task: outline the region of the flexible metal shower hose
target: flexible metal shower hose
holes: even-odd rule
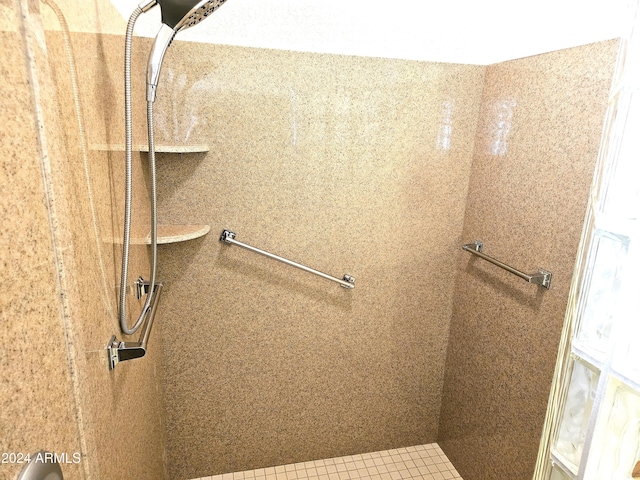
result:
[[[80,97],[79,85],[75,58],[72,47],[69,28],[63,13],[59,6],[52,0],[41,0],[43,4],[47,5],[54,13],[60,25],[69,72],[76,116],[80,146],[83,164],[88,197],[91,214],[97,257],[102,279],[103,288],[101,295],[106,309],[109,313],[110,317],[115,319],[116,315],[112,303],[110,295],[111,290],[108,285],[107,276],[101,245],[103,241],[98,223],[98,217],[95,205],[90,170],[86,131],[84,117],[82,111]]]
[[[137,19],[143,12],[140,7],[136,7],[129,20],[127,27],[125,42],[125,145],[126,156],[125,177],[125,207],[122,264],[120,287],[119,316],[120,327],[124,334],[133,334],[139,329],[150,310],[151,303],[153,298],[157,265],[157,220],[156,195],[155,149],[153,131],[153,102],[148,102],[147,108],[149,147],[149,154],[151,181],[151,229],[152,263],[147,298],[138,319],[130,329],[127,322],[126,300],[131,221],[131,205],[132,149],[131,77],[131,48],[134,26]]]

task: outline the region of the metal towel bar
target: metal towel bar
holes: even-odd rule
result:
[[[527,274],[513,268],[483,253],[482,252],[483,243],[477,240],[472,243],[463,245],[462,249],[485,260],[525,280],[530,283],[540,285],[547,289],[550,288],[552,273],[543,269],[539,269],[539,271],[531,274]]]
[[[154,294],[149,308],[147,312],[147,318],[142,327],[142,331],[138,342],[121,342],[117,341],[116,336],[112,336],[107,347],[109,358],[109,369],[113,370],[118,363],[124,361],[142,357],[146,354],[147,344],[150,335],[159,301],[161,296],[163,285],[160,283],[155,283],[154,288]],[[149,287],[149,282],[144,282],[140,283],[140,279],[136,283],[138,287],[144,289]]]
[[[349,275],[345,274],[342,279],[337,278],[295,262],[248,245],[235,240],[236,235],[234,232],[224,229],[219,240],[225,243],[236,245],[243,248],[289,265],[338,283],[344,288],[353,289],[355,285],[355,278]]]

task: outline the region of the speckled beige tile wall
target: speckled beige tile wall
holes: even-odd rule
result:
[[[463,231],[464,243],[482,239],[485,253],[528,273],[544,268],[553,272],[551,290],[529,284],[515,276],[458,249],[458,268],[438,442],[465,480],[520,479],[532,478],[566,305],[571,276],[585,212],[617,50],[617,42],[610,41],[493,65],[487,68]]]
[[[122,143],[122,36],[73,34],[88,147],[86,159],[81,150],[63,43],[52,12],[37,2],[14,1],[2,23],[3,124],[2,206],[6,228],[2,235],[2,411],[0,415],[3,450],[28,451],[43,447],[60,452],[82,452],[82,464],[65,466],[66,478],[163,478],[164,433],[167,437],[169,478],[190,477],[403,446],[439,440],[465,478],[526,478],[533,464],[555,353],[554,331],[559,332],[615,51],[615,43],[605,43],[489,67],[480,67],[356,58],[177,43],[168,52],[159,94],[157,133],[162,144],[209,143],[210,153],[159,156],[161,222],[210,224],[213,232],[200,240],[161,247],[161,276],[167,287],[148,356],[108,372],[104,346],[118,329],[114,314],[119,262],[123,154],[95,147]],[[542,266],[554,271],[554,288],[544,293],[458,250],[461,242],[484,239],[487,252],[524,268]],[[217,241],[221,228],[236,230],[238,239],[338,276],[348,272],[358,280],[352,291]],[[145,224],[147,166],[144,155],[135,155],[135,221]],[[99,24],[110,3],[96,0],[73,6],[72,25]],[[134,57],[134,98],[143,99],[141,77],[150,41],[138,39]],[[147,275],[146,247],[134,247],[132,272]],[[144,106],[135,100],[135,141],[144,144]],[[444,394],[445,351],[453,304],[453,324]],[[27,6],[33,23],[21,32],[18,11]],[[31,35],[32,60],[25,61],[24,33]],[[51,204],[46,203],[40,179],[43,165]],[[34,125],[38,117],[43,124],[44,153]],[[10,479],[20,467],[4,465],[0,473]],[[29,88],[31,66],[38,89]],[[86,173],[89,177],[94,207],[92,212]],[[461,272],[454,289],[455,265]]]
[[[124,188],[123,117],[122,94],[123,37],[117,36],[73,33],[70,38],[75,52],[86,133],[87,153],[86,162],[81,148],[66,56],[61,34],[50,30],[46,35],[49,58],[56,84],[56,95],[67,154],[65,159],[52,159],[53,169],[52,182],[67,202],[67,208],[58,208],[60,222],[68,237],[64,250],[68,268],[69,307],[74,337],[77,346],[78,392],[83,410],[88,453],[92,462],[92,478],[140,478],[155,479],[164,477],[163,407],[162,378],[161,311],[156,318],[146,357],[119,364],[114,371],[109,371],[105,348],[111,336],[116,335],[119,340],[138,341],[139,333],[126,338],[120,332],[116,312],[120,270]],[[133,154],[133,207],[132,222],[133,226],[149,225],[148,170],[146,154]],[[129,285],[139,276],[149,279],[148,247],[133,244],[130,252]],[[145,131],[144,90],[135,87],[134,94],[136,143],[144,143],[139,131]],[[142,305],[130,290],[129,295],[129,325],[133,324]],[[141,55],[135,55],[137,78],[145,62]],[[115,145],[112,150],[103,150],[103,145]],[[93,201],[92,209],[89,188]]]
[[[122,37],[72,33],[71,40],[75,56],[87,149],[83,152],[71,86],[70,68],[59,28],[45,31],[41,18],[53,15],[48,5],[20,0],[25,17],[24,29],[16,28],[29,39],[27,49],[12,40],[2,44],[2,56],[14,55],[2,64],[23,91],[23,96],[5,95],[16,100],[8,105],[6,134],[15,145],[15,155],[3,170],[2,189],[11,188],[4,218],[11,247],[8,253],[11,267],[3,279],[11,288],[2,290],[11,309],[1,312],[11,316],[13,324],[4,321],[3,344],[12,346],[0,359],[11,363],[3,372],[2,393],[11,407],[2,412],[2,432],[11,431],[7,448],[34,451],[44,446],[58,452],[82,452],[82,461],[77,465],[62,465],[66,478],[164,478],[161,338],[159,324],[152,333],[147,357],[120,365],[112,373],[108,369],[105,347],[112,334],[120,336],[115,311],[121,246],[113,239],[121,237],[123,153],[95,149],[95,145],[122,143]],[[134,165],[134,220],[149,223],[142,215],[148,205],[146,159],[136,154]],[[132,249],[131,276],[148,272],[147,247],[139,246]],[[85,2],[73,16],[75,22],[98,23],[96,2]],[[28,80],[20,80],[21,70],[12,70],[16,64],[33,70]],[[144,94],[137,91],[136,118],[144,108]],[[26,205],[39,214],[25,217]],[[47,191],[49,204],[43,204],[42,193]],[[134,310],[139,307],[136,300],[129,300]],[[33,89],[20,84],[29,81]],[[15,1],[16,14],[21,4]],[[27,225],[25,218],[35,219]]]
[[[32,454],[41,449],[70,454],[81,451],[72,384],[68,364],[56,277],[47,207],[39,159],[40,153],[32,108],[29,67],[24,56],[25,43],[15,15],[15,29],[0,32],[0,94],[3,100],[0,104],[0,114],[3,120],[0,130],[0,142],[3,147],[2,166],[0,170],[0,215],[3,227],[0,231],[0,398],[0,451],[3,455],[0,465],[0,479],[14,479],[23,466],[20,455]],[[78,465],[65,466],[66,479],[84,478]]]
[[[186,478],[431,442],[436,440],[445,355],[456,261],[484,71],[483,67],[323,55],[177,43],[168,52],[158,93],[158,140],[211,145],[209,154],[161,155],[158,172],[161,222],[209,224],[211,234],[188,243],[162,246],[160,275],[166,286],[163,330],[169,478]],[[356,278],[355,290],[346,290],[333,283],[218,241],[224,228],[235,231],[239,240],[341,278],[346,272]]]

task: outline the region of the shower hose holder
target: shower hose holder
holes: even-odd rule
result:
[[[146,354],[148,339],[150,335],[163,287],[162,283],[155,283],[153,297],[150,305],[146,313],[146,319],[143,324],[141,334],[138,342],[130,342],[118,341],[115,335],[112,336],[107,347],[109,363],[109,369],[113,370],[118,363],[124,361],[142,357]],[[149,290],[149,283],[144,281],[137,281],[136,284],[138,288],[138,294],[144,293],[148,294]]]

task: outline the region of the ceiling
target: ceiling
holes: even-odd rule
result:
[[[627,0],[539,0],[526,2],[510,0],[449,0],[436,2],[424,0],[321,0],[230,0],[205,21],[178,34],[178,39],[232,45],[313,52],[485,65],[621,36],[624,32]],[[160,23],[159,8],[156,7],[138,21],[136,34],[154,37]],[[110,0],[125,20],[138,2],[130,0]]]

